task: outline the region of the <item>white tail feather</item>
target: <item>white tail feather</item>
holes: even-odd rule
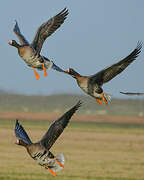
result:
[[[60,153],[62,154],[57,155],[56,158],[64,167],[65,159],[64,154]],[[56,163],[56,166],[53,168],[51,169],[55,172],[57,172],[62,170],[63,168],[63,167]]]
[[[60,153],[62,154],[57,154],[59,155],[55,156],[57,161],[59,161],[64,167],[65,161],[65,159],[64,154]],[[53,168],[51,168],[53,172],[54,171],[55,173],[62,170],[64,168],[61,166],[55,161],[55,164]],[[46,170],[48,170],[47,167]]]
[[[111,102],[112,96],[110,94],[104,93],[104,97],[105,96],[107,100]]]
[[[46,70],[47,68],[48,70],[52,68],[53,64],[53,62],[51,61],[45,61]]]

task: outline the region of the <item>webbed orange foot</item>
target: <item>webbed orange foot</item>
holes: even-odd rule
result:
[[[62,167],[64,168],[64,165],[62,164],[57,160],[56,159],[55,157],[54,159],[57,163],[58,164]]]
[[[99,104],[103,104],[103,102],[101,100],[97,99],[96,100]]]
[[[40,76],[35,70],[36,69],[32,66],[36,79],[39,80]]]
[[[108,103],[105,97],[103,92],[101,93],[102,99],[105,103],[105,104],[109,104]]]
[[[56,173],[51,169],[47,166],[44,167],[49,170],[53,176],[56,176]]]
[[[45,69],[45,65],[46,64],[42,63],[43,64],[44,76],[47,76],[46,67]]]

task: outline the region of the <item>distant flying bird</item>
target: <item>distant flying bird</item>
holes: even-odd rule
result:
[[[126,92],[119,92],[122,94],[130,96],[144,96],[144,93],[138,93]]]
[[[68,14],[68,11],[65,7],[60,13],[51,18],[46,22],[44,23],[38,28],[34,38],[31,44],[29,44],[29,43],[21,33],[18,25],[17,20],[13,30],[20,42],[20,44],[19,44],[14,40],[13,40],[7,43],[17,48],[19,56],[26,62],[28,66],[32,67],[35,74],[37,80],[38,80],[40,76],[35,70],[35,68],[39,69],[40,70],[44,70],[44,75],[47,76],[47,74],[46,69],[50,69],[51,68],[60,72],[63,72],[63,70],[54,64],[54,63],[44,56],[40,55],[40,54],[43,44],[47,37],[48,37],[52,34],[63,24],[65,19],[66,19]]]
[[[77,83],[80,88],[85,92],[91,96],[95,98],[98,103],[103,104],[103,100],[105,104],[108,104],[108,99],[110,102],[110,96],[107,94],[103,92],[102,86],[105,82],[106,83],[112,79],[120,73],[129,65],[135,60],[141,51],[142,45],[139,41],[137,45],[137,46],[127,57],[120,61],[108,67],[93,75],[89,76],[83,76],[81,75],[73,69],[71,68],[68,69],[64,72],[70,75],[77,80]]]
[[[52,175],[55,176],[57,171],[59,171],[64,168],[64,165],[65,159],[63,154],[60,154],[56,156],[54,155],[49,151],[50,149],[57,139],[61,134],[66,126],[68,125],[69,121],[74,113],[76,112],[81,105],[81,103],[80,101],[62,116],[57,120],[52,123],[49,128],[45,135],[43,136],[41,140],[35,143],[32,143],[32,142],[24,129],[20,123],[16,119],[15,130],[15,134],[18,139],[17,138],[16,144],[24,146],[31,157],[40,165],[44,167],[51,172]]]

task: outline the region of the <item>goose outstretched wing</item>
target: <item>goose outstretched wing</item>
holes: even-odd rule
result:
[[[38,53],[40,53],[42,46],[46,38],[48,37],[58,29],[61,25],[62,23],[63,25],[64,21],[66,18],[68,14],[68,11],[65,7],[60,13],[51,18],[46,22],[41,25],[38,29],[32,42],[31,45]]]
[[[144,96],[144,93],[138,93],[126,92],[119,92],[122,94],[130,96]]]
[[[51,124],[48,130],[41,140],[40,143],[42,145],[49,150],[55,142],[57,139],[61,134],[66,126],[68,125],[69,121],[74,113],[76,112],[81,105],[81,103],[79,100],[78,103],[68,111],[62,116]]]
[[[22,34],[21,35],[20,29],[16,20],[15,19],[16,23],[13,30],[19,40],[21,45],[29,45],[29,43]]]
[[[21,139],[28,144],[32,144],[32,143],[28,135],[22,126],[18,121],[19,120],[16,120],[15,129],[15,134],[18,139]]]
[[[138,42],[137,46],[127,57],[116,63],[106,68],[101,71],[90,77],[90,81],[93,83],[98,83],[96,84],[102,85],[107,82],[114,78],[116,76],[120,73],[137,58],[140,52],[141,52],[142,44],[141,42]]]

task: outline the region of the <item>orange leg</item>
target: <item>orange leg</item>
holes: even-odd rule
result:
[[[32,65],[33,70],[37,80],[39,80],[40,75],[36,72],[34,67]]]
[[[96,100],[99,104],[103,104],[103,102],[101,100],[97,99]]]
[[[56,173],[51,169],[47,166],[44,167],[46,168],[50,171],[53,176],[56,176]]]
[[[44,75],[47,76],[47,74],[46,69],[44,65],[46,64],[42,63],[43,65]]]
[[[64,168],[64,165],[60,163],[60,162],[56,160],[56,158],[53,159],[60,165],[60,166]]]
[[[108,103],[103,93],[101,93],[102,98],[105,103],[105,104],[109,104]]]

